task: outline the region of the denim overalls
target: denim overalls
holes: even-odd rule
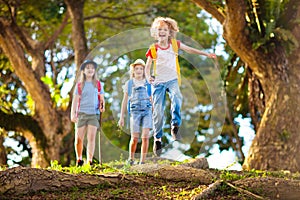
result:
[[[147,92],[146,86],[141,86],[135,87],[133,84],[132,93],[132,94],[130,98],[131,105],[130,106],[130,110],[131,112],[136,111],[143,111],[150,110],[152,106],[151,105],[150,98]]]
[[[152,106],[149,95],[148,96],[147,90],[146,83],[145,85],[136,87],[133,85],[132,89],[132,93],[130,97],[130,111],[131,115],[130,118],[130,122],[131,132],[133,133],[140,132],[140,127],[145,128],[152,128]]]

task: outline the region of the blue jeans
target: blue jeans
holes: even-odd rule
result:
[[[165,103],[166,97],[166,93],[168,93],[171,103],[171,108],[170,112],[171,116],[171,126],[175,126],[173,125],[180,126],[181,124],[181,116],[180,114],[182,102],[182,96],[179,88],[177,79],[175,79],[164,83],[160,83],[153,85],[153,103],[154,107],[153,114],[153,122],[154,124],[153,129],[154,133],[154,137],[159,138],[161,138],[163,133],[162,126],[163,128],[164,117]]]

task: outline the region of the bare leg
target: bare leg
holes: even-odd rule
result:
[[[129,158],[132,160],[134,160],[134,156],[136,151],[138,140],[138,138],[136,137],[131,136],[131,139],[129,145]]]
[[[146,128],[144,128],[143,131],[142,135],[142,139],[141,152],[140,163],[144,163],[146,158],[147,152],[148,154],[149,140],[149,133],[150,129]]]
[[[95,148],[95,138],[96,140],[97,127],[95,126],[88,125],[87,132],[87,160],[88,162],[92,162]]]
[[[76,127],[75,130],[75,141],[74,143],[76,156],[77,160],[82,160],[83,145],[84,135],[85,137],[86,126],[83,126],[79,128]]]

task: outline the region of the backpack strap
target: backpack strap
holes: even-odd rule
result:
[[[129,128],[130,118],[130,97],[132,93],[133,81],[133,79],[131,79],[128,81],[127,90],[128,96],[127,109],[128,117],[127,115],[127,120],[126,125],[127,123],[127,128]]]
[[[150,47],[150,49],[153,61],[154,61],[153,66],[153,75],[156,76],[157,75],[156,72],[156,60],[157,56],[156,52],[156,48],[155,44],[152,44]]]
[[[178,84],[181,85],[181,78],[180,67],[178,59],[178,49],[177,40],[173,38],[172,40],[171,38],[171,41],[172,47],[176,57],[176,68],[178,80]],[[152,44],[150,47],[151,54],[154,61],[153,66],[153,71],[155,77],[157,75],[156,70],[156,60],[157,56],[155,44]]]
[[[149,97],[152,95],[151,92],[152,94],[151,89],[151,85],[146,79],[146,85],[147,93]]]
[[[132,93],[133,81],[133,79],[130,79],[128,82],[127,92],[128,94],[128,98],[127,107],[128,113],[130,116],[130,97]]]
[[[99,106],[98,106],[100,110],[101,103],[100,102],[101,99],[100,94],[102,87],[101,88],[101,83],[98,79],[97,81],[97,85],[98,93],[98,100]]]
[[[133,79],[130,79],[128,82],[128,88],[127,89],[128,97],[130,97],[132,93]]]
[[[172,46],[174,53],[175,51],[176,61],[176,68],[178,79],[178,84],[181,85],[181,79],[180,68],[178,58],[178,49],[177,40],[173,38],[174,39],[171,39]]]

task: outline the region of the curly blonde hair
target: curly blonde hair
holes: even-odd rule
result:
[[[170,31],[170,35],[169,40],[173,38],[175,39],[176,37],[176,33],[180,31],[179,30],[177,23],[174,19],[167,17],[156,17],[153,22],[150,30],[151,36],[155,38],[156,40],[157,34],[157,28],[161,26],[162,24],[166,24],[168,27]]]

